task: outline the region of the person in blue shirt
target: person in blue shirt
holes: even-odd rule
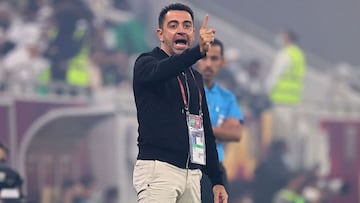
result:
[[[225,62],[224,55],[224,48],[223,44],[219,39],[215,39],[204,58],[200,59],[197,63],[198,70],[202,74],[209,112],[213,131],[217,141],[217,148],[220,164],[224,175],[223,179],[225,187],[227,182],[225,169],[222,164],[224,157],[224,142],[235,141],[240,141],[241,137],[241,129],[243,121],[243,116],[237,102],[234,94],[221,86],[215,80],[218,73],[224,66]],[[204,174],[201,183],[201,198],[203,203],[214,202],[213,194],[210,179]]]

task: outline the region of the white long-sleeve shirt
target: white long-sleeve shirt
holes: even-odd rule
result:
[[[283,49],[279,52],[278,52],[275,58],[271,71],[270,71],[266,81],[265,83],[265,87],[268,93],[270,92],[278,80],[281,76],[284,71],[291,65],[291,60],[285,49]]]

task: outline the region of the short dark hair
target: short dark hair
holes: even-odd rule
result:
[[[213,45],[211,46],[216,45],[220,46],[221,52],[221,56],[224,56],[224,45],[223,44],[219,39],[215,38],[212,44]]]
[[[274,139],[271,143],[269,150],[270,150],[270,153],[281,154],[285,153],[287,149],[287,142],[286,144],[285,140],[281,139]]]
[[[167,6],[162,9],[159,15],[158,21],[159,25],[159,28],[162,28],[164,22],[165,16],[169,11],[174,10],[180,11],[184,11],[188,12],[191,16],[191,17],[194,22],[194,15],[192,10],[189,6],[179,3],[174,3]]]
[[[96,181],[95,177],[91,174],[85,174],[87,175],[83,175],[80,179],[80,183],[83,187],[87,189],[94,185]]]
[[[298,37],[294,30],[293,30],[289,28],[285,29],[284,33],[285,33],[291,42],[295,42],[295,43],[299,41]]]
[[[73,187],[75,185],[75,181],[71,179],[65,179],[62,183],[61,188],[63,189],[61,190],[66,190]]]

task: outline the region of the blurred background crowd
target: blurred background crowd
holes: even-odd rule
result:
[[[132,170],[135,159],[137,127],[132,91],[132,67],[137,56],[159,44],[156,36],[157,18],[160,9],[170,2],[162,0],[0,0],[0,143],[5,146],[4,161],[0,164],[6,164],[17,170],[22,178],[21,193],[27,202],[52,203],[105,203],[136,202],[132,182]],[[360,64],[355,36],[360,30],[345,17],[341,18],[332,9],[340,8],[337,12],[355,16],[360,7],[358,1],[340,2],[319,1],[315,6],[310,3],[276,0],[266,7],[262,1],[231,1],[227,2],[209,1],[183,1],[195,10],[196,28],[206,12],[210,17],[209,24],[217,30],[217,36],[225,45],[226,68],[221,71],[218,79],[221,84],[234,92],[245,117],[242,142],[227,144],[224,164],[228,172],[230,203],[269,203],[296,202],[323,203],[360,202],[360,159],[357,146],[360,142]],[[293,101],[274,95],[270,88],[285,78],[276,77],[276,68],[282,66],[281,58],[288,40],[299,48],[304,57],[303,69],[297,75],[305,78],[294,85],[304,90]],[[326,35],[330,25],[314,16],[322,12],[329,15],[324,19],[333,22],[333,31],[337,26],[351,34],[344,34],[344,44],[339,38]],[[3,192],[0,183],[0,199]]]
[[[47,93],[50,86],[57,86],[54,92],[61,93],[66,90],[66,85],[74,87],[71,91],[76,92],[76,88],[93,90],[106,86],[116,86],[124,82],[129,82],[130,73],[129,68],[129,61],[134,54],[148,50],[145,28],[138,14],[131,9],[131,4],[126,1],[67,1],[34,1],[2,1],[1,6],[1,75],[2,89],[14,91],[33,91],[41,93]]]

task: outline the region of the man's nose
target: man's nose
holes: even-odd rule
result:
[[[205,59],[205,63],[208,67],[209,66],[211,65],[211,61],[210,57],[206,57]]]
[[[177,33],[178,34],[185,34],[186,30],[183,26],[178,26]]]

